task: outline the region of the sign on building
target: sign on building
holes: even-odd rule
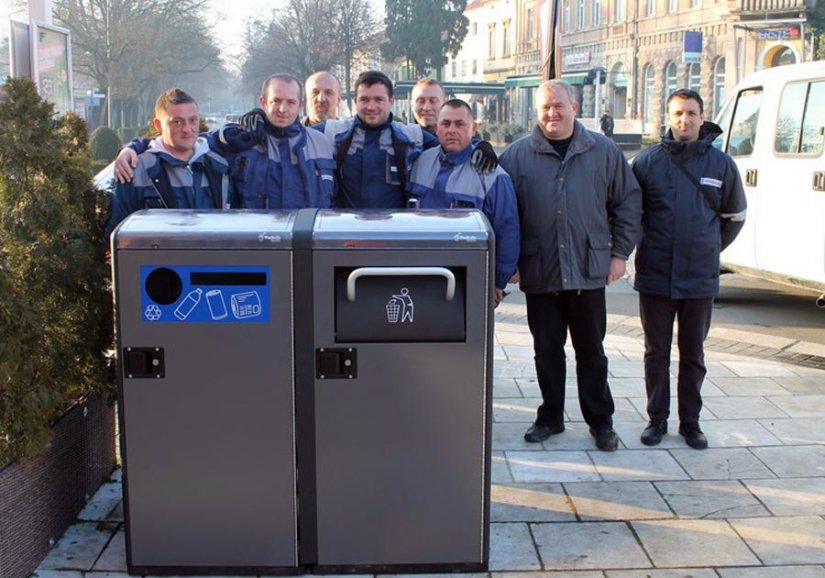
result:
[[[775,41],[790,40],[798,40],[801,36],[801,31],[799,26],[787,26],[789,27],[767,28],[761,29],[757,31],[757,36],[759,40],[771,40]]]
[[[683,41],[683,56],[682,58],[684,63],[700,63],[702,55],[702,32],[696,31],[685,31]]]

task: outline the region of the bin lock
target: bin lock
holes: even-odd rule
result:
[[[124,376],[129,379],[146,378],[160,379],[165,377],[165,362],[164,349],[157,347],[140,348],[136,347],[125,347],[123,350],[123,366]]]
[[[353,379],[357,377],[357,350],[350,348],[320,348],[316,350],[316,375],[318,379]]]

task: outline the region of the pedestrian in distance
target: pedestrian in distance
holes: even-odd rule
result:
[[[614,129],[614,120],[610,113],[609,109],[606,109],[602,115],[600,119],[600,128],[602,132],[606,137],[611,138],[613,137]]]
[[[612,417],[615,409],[607,378],[608,362],[603,346],[606,329],[605,285],[623,277],[638,235],[641,215],[641,194],[637,183],[622,153],[614,143],[602,135],[588,130],[575,119],[578,107],[572,87],[561,80],[549,80],[538,87],[536,110],[537,123],[532,132],[509,146],[501,155],[501,165],[510,175],[515,186],[519,209],[521,244],[518,272],[521,290],[525,293],[529,328],[533,337],[537,377],[543,398],[535,421],[524,435],[525,441],[537,443],[564,431],[566,361],[564,348],[569,330],[575,352],[579,404],[597,448],[603,451],[615,451],[618,446],[618,437],[613,428]]]
[[[641,239],[636,255],[634,288],[639,292],[639,307],[645,338],[644,366],[649,422],[641,436],[641,442],[650,447],[659,444],[666,433],[670,407],[670,363],[674,321],[678,322],[679,365],[677,383],[679,431],[690,448],[703,449],[709,444],[698,422],[703,401],[700,392],[706,372],[703,345],[710,328],[713,300],[719,291],[720,253],[734,240],[743,227],[746,214],[746,200],[738,170],[731,157],[711,144],[722,131],[716,124],[704,120],[703,101],[696,91],[680,88],[667,99],[667,122],[669,129],[660,143],[643,151],[634,160],[632,169],[642,189],[644,208]]]

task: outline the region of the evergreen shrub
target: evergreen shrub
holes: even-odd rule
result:
[[[76,401],[92,391],[112,388],[113,372],[109,356],[112,346],[112,306],[107,259],[102,234],[108,215],[107,198],[92,188],[89,176],[88,134],[84,120],[71,113],[55,119],[53,105],[42,100],[30,79],[12,78],[5,84],[5,98],[0,104],[0,466],[17,458],[36,455],[46,447],[51,437],[50,424]]]
[[[115,131],[105,126],[101,126],[94,130],[91,136],[89,145],[92,162],[91,174],[95,174],[115,159],[121,145],[121,141]]]

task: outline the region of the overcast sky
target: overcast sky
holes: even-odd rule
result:
[[[268,14],[286,4],[286,0],[233,0],[229,3],[225,0],[209,0],[211,7],[211,13],[215,26],[215,36],[225,54],[237,56],[242,50],[242,37],[245,27],[245,23],[248,19]],[[9,18],[21,21],[28,21],[26,4],[22,2],[22,8],[13,8],[11,4],[20,3],[15,0],[0,0],[0,39],[7,37],[9,33]],[[370,0],[379,19],[383,21],[384,0]]]

